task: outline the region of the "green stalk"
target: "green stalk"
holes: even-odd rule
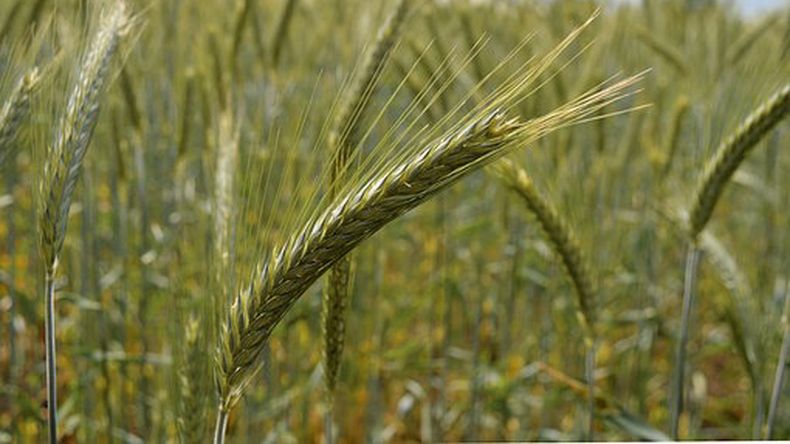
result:
[[[694,242],[690,245],[686,260],[683,301],[679,337],[677,342],[675,364],[670,405],[670,435],[673,440],[678,440],[678,428],[679,418],[684,408],[684,378],[691,311],[695,300],[697,274],[701,250]]]
[[[766,425],[766,434],[765,439],[771,440],[774,429],[774,423],[777,415],[779,404],[779,400],[781,396],[784,383],[786,369],[788,365],[788,358],[790,354],[790,309],[790,297],[786,296],[786,307],[784,320],[784,332],[780,355],[777,365],[771,397]]]
[[[585,438],[586,441],[594,441],[595,403],[595,392],[594,388],[595,382],[594,378],[596,357],[596,348],[594,342],[590,341],[586,346],[587,350],[585,358],[585,376],[588,386],[588,424],[587,435]]]
[[[55,323],[55,294],[54,281],[55,266],[51,270],[46,273],[45,282],[45,297],[46,301],[45,324],[46,369],[47,397],[48,425],[48,442],[51,444],[57,444],[57,423],[56,364]]]
[[[215,433],[213,441],[214,444],[224,444],[225,440],[225,435],[227,427],[228,419],[228,414],[227,410],[221,405],[218,409],[217,421],[215,427]]]

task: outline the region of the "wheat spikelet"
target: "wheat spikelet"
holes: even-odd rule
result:
[[[31,97],[39,83],[40,77],[38,69],[34,67],[24,76],[19,80],[11,92],[0,113],[0,168],[5,162],[10,155],[13,149],[13,143],[18,133],[22,122],[29,113]]]
[[[356,147],[361,142],[358,134],[362,116],[366,113],[372,94],[392,50],[399,36],[401,28],[409,9],[410,0],[401,0],[397,6],[394,13],[380,31],[371,56],[364,64],[362,70],[363,75],[351,90],[351,100],[340,116],[337,126],[339,130],[333,141],[334,149],[330,175],[330,197],[334,198],[338,193],[344,179],[348,177]],[[324,377],[328,398],[333,399],[345,340],[345,310],[350,291],[351,257],[344,257],[329,270],[323,296]]]
[[[710,263],[717,272],[718,278],[727,289],[728,298],[719,301],[724,319],[730,327],[734,342],[748,374],[754,390],[761,390],[762,381],[759,375],[759,362],[752,327],[746,320],[758,318],[748,303],[751,294],[746,276],[742,273],[735,259],[720,240],[707,231],[700,235],[699,243]]]
[[[755,110],[717,149],[712,159],[706,163],[704,172],[694,195],[692,208],[690,214],[689,228],[691,237],[696,239],[705,227],[722,192],[732,175],[753,147],[779,122],[784,118],[790,109],[790,84],[785,86]]]
[[[587,341],[591,344],[595,336],[593,328],[594,324],[592,307],[595,290],[585,258],[573,232],[550,203],[541,196],[526,171],[519,167],[509,160],[501,160],[490,168],[504,184],[521,197],[539,222],[544,232],[562,261],[564,267],[574,287],[577,304],[578,317],[582,326]]]
[[[220,413],[218,425],[224,424],[222,412],[227,412],[241,393],[250,377],[258,367],[262,346],[285,314],[301,295],[328,269],[356,246],[393,220],[424,202],[465,174],[486,164],[515,146],[522,146],[556,129],[579,121],[623,96],[623,89],[633,84],[638,78],[629,78],[607,88],[584,96],[542,117],[526,121],[508,117],[497,109],[484,110],[416,151],[411,156],[391,163],[374,176],[341,193],[318,217],[305,221],[300,230],[263,262],[231,306],[220,334],[217,383],[220,396]]]

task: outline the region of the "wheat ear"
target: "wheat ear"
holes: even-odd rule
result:
[[[539,222],[544,233],[563,263],[564,268],[572,283],[576,297],[577,315],[584,335],[586,352],[585,361],[586,377],[588,386],[589,416],[587,440],[592,440],[595,398],[594,387],[595,347],[594,315],[592,308],[596,290],[585,258],[573,231],[549,201],[541,196],[527,172],[507,159],[503,159],[492,165],[491,170],[505,185],[522,198],[529,210]]]
[[[124,3],[119,1],[110,12],[102,17],[99,29],[81,63],[79,73],[68,100],[65,112],[57,127],[53,144],[46,156],[43,173],[40,184],[41,204],[39,225],[41,253],[45,263],[46,297],[46,345],[49,442],[55,444],[57,440],[56,389],[54,302],[54,280],[60,251],[65,237],[69,210],[84,158],[98,117],[100,98],[105,89],[111,59],[117,48],[120,38],[128,30],[129,21]]]
[[[712,159],[707,162],[701,179],[695,193],[689,219],[689,235],[690,239],[684,273],[684,287],[680,329],[677,345],[670,405],[670,435],[677,440],[679,420],[684,408],[684,385],[688,335],[692,309],[696,298],[696,284],[701,251],[698,239],[708,222],[717,202],[729,180],[748,154],[767,133],[786,116],[790,108],[790,85],[786,85],[770,98],[759,106],[717,149]]]
[[[204,357],[205,351],[205,341],[200,340],[206,336],[201,333],[199,322],[194,318],[190,318],[186,324],[184,332],[184,344],[181,364],[177,373],[180,393],[179,416],[177,423],[181,443],[198,443],[204,441],[206,408],[207,407],[204,384],[209,374],[207,362]]]
[[[40,82],[40,77],[38,69],[34,67],[18,81],[0,112],[0,169],[4,164],[6,159],[9,158],[14,148],[13,143],[18,133],[23,121],[29,113],[31,97]]]
[[[785,117],[790,109],[790,85],[785,85],[769,99],[758,107],[717,149],[713,158],[706,163],[704,172],[694,195],[694,201],[690,215],[690,234],[692,238],[697,238],[706,225],[724,188],[733,174],[751,150],[773,127]]]
[[[240,291],[230,310],[220,333],[217,381],[220,399],[217,426],[223,428],[227,421],[227,414],[258,367],[262,348],[274,328],[300,296],[327,270],[347,253],[390,222],[429,199],[461,177],[504,154],[511,148],[529,143],[558,128],[578,122],[611,102],[624,96],[624,90],[639,78],[633,77],[622,81],[603,90],[583,96],[545,116],[527,121],[507,117],[503,112],[493,109],[479,110],[476,116],[467,118],[437,139],[427,143],[404,159],[393,161],[373,176],[344,191],[317,217],[306,220],[299,231],[258,266],[248,285]],[[216,432],[218,437],[224,435],[224,429]]]
[[[490,168],[500,180],[515,193],[519,195],[540,224],[542,229],[559,257],[573,285],[576,296],[577,308],[577,314],[586,340],[591,343],[595,336],[592,307],[595,291],[588,265],[577,240],[569,226],[560,216],[554,207],[540,195],[533,182],[526,172],[509,160],[501,160]]]
[[[330,174],[330,198],[335,198],[341,190],[343,181],[349,177],[357,145],[360,143],[359,130],[361,119],[366,113],[371,96],[399,36],[401,28],[409,9],[410,0],[400,0],[393,14],[379,32],[373,51],[362,67],[362,76],[352,89],[351,100],[340,115],[337,125],[338,131],[333,140],[333,155]],[[347,256],[337,262],[329,271],[323,296],[324,372],[324,379],[331,411],[345,340],[345,312],[350,290],[349,285],[351,273],[351,258]]]

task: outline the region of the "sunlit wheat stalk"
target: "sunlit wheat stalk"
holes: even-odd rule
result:
[[[102,16],[99,28],[82,60],[76,81],[69,96],[66,109],[56,129],[54,143],[46,155],[43,173],[40,183],[40,193],[41,203],[39,224],[41,253],[44,260],[45,271],[46,327],[46,357],[49,442],[53,444],[57,442],[57,414],[55,348],[55,277],[59,256],[65,237],[71,200],[79,177],[82,164],[98,117],[100,100],[105,89],[111,60],[121,37],[128,29],[129,21],[124,2],[117,2],[112,9]]]
[[[232,113],[228,110],[220,112],[217,135],[217,155],[215,177],[214,218],[214,246],[217,263],[218,282],[223,282],[228,278],[230,263],[232,255],[232,225],[234,206],[234,184],[238,154],[239,136],[239,130],[234,124]]]

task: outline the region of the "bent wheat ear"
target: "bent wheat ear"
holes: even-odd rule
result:
[[[31,97],[39,83],[40,77],[38,69],[34,67],[24,76],[19,80],[6,101],[0,113],[0,167],[2,167],[6,160],[11,154],[14,148],[12,143],[16,137],[23,121],[29,113]]]
[[[82,164],[98,117],[100,98],[105,89],[111,59],[117,48],[120,38],[128,30],[129,21],[123,1],[118,2],[112,10],[102,18],[99,29],[82,61],[77,79],[68,100],[65,112],[56,130],[54,142],[51,148],[46,154],[43,175],[40,180],[40,214],[39,225],[41,253],[45,262],[46,335],[46,367],[48,406],[49,442],[53,444],[57,442],[57,407],[56,384],[54,281],[60,252],[65,237],[69,210],[73,193],[79,178]]]
[[[491,170],[502,182],[522,199],[538,221],[546,236],[552,244],[556,252],[561,259],[564,267],[573,285],[577,298],[578,317],[583,329],[587,341],[591,343],[595,337],[592,307],[595,292],[588,266],[575,235],[568,225],[560,216],[553,206],[539,194],[532,181],[525,171],[509,160],[504,159],[492,165]]]
[[[718,148],[713,158],[707,162],[702,178],[694,195],[694,202],[690,215],[690,235],[695,240],[705,227],[724,188],[733,174],[754,146],[779,122],[785,117],[790,109],[790,85],[786,85],[757,108]]]
[[[574,286],[577,305],[577,316],[581,325],[585,339],[586,354],[585,361],[585,371],[588,390],[589,412],[587,440],[592,440],[595,411],[594,371],[595,367],[595,342],[596,336],[592,308],[595,295],[595,289],[587,263],[575,235],[550,202],[542,197],[525,171],[510,161],[504,159],[492,165],[491,169],[506,186],[519,195],[539,222],[543,230],[563,264],[565,270]]]
[[[602,90],[583,96],[545,116],[527,121],[511,118],[499,110],[489,110],[464,119],[462,123],[415,151],[409,156],[389,163],[375,175],[342,193],[317,217],[306,220],[294,236],[261,264],[247,286],[240,293],[232,305],[220,334],[218,387],[220,398],[218,425],[222,427],[227,411],[231,408],[258,367],[263,345],[285,314],[304,292],[327,270],[347,253],[390,222],[426,201],[464,175],[479,168],[506,153],[509,149],[529,143],[556,129],[576,123],[626,94],[625,90],[639,78],[632,77]]]

